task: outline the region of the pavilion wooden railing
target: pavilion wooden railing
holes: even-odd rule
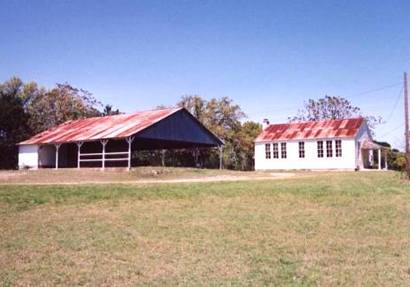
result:
[[[115,161],[128,161],[128,169],[132,168],[131,167],[131,147],[134,137],[130,137],[125,139],[128,144],[128,151],[118,152],[106,152],[105,148],[109,140],[101,140],[102,148],[102,153],[81,153],[81,147],[85,142],[77,142],[78,150],[77,167],[80,168],[82,162],[101,162],[101,168],[105,170],[105,163]]]

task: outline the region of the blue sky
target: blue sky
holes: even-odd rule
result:
[[[401,90],[402,72],[410,69],[410,1],[167,1],[26,1],[0,0],[0,82],[16,75],[26,81],[34,80],[48,88],[59,82],[66,82],[88,90],[104,103],[110,103],[126,112],[149,109],[159,105],[174,105],[183,94],[196,94],[206,98],[228,96],[239,104],[251,120],[260,121],[267,116],[272,122],[285,122],[288,116],[294,115],[306,99],[322,97],[326,94],[346,97],[362,109],[364,113],[383,117],[387,122],[376,129],[376,139],[389,141],[396,147],[403,147],[403,115]]]

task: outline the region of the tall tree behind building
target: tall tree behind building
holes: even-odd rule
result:
[[[101,104],[86,90],[75,88],[68,84],[57,84],[55,88],[38,94],[31,100],[27,108],[30,118],[29,122],[30,126],[35,133],[45,130],[69,120],[75,120],[77,119],[102,115],[99,111]]]
[[[242,125],[241,120],[247,117],[238,104],[235,104],[232,99],[225,97],[218,99],[214,98],[208,101],[197,95],[186,95],[181,98],[177,105],[185,108],[190,112],[210,130],[224,141],[224,166],[229,169],[248,170],[253,169],[253,149],[254,151],[253,141],[257,135],[261,132],[261,127],[258,123],[248,122]],[[200,152],[200,157],[205,158],[204,163],[206,167],[218,167],[218,152],[207,149]]]
[[[377,124],[379,124],[382,122],[382,118],[369,115],[364,116],[361,111],[359,107],[353,105],[348,99],[341,97],[334,96],[330,96],[326,95],[324,98],[314,99],[310,99],[304,103],[304,107],[298,111],[297,115],[289,118],[289,120],[293,122],[298,121],[316,121],[330,119],[343,119],[357,117],[363,117],[365,118],[370,129],[372,134]]]
[[[45,130],[69,120],[102,115],[99,111],[101,104],[88,92],[84,90],[75,88],[67,84],[58,84],[53,88],[49,90],[39,86],[34,82],[25,83],[17,77],[13,77],[0,85],[0,118],[0,152],[2,155],[0,162],[0,168],[9,168],[17,166],[17,143],[37,133]]]
[[[106,116],[115,115],[121,114],[120,113],[119,109],[113,109],[113,106],[108,104],[106,106],[105,104],[102,114],[102,116]]]
[[[25,139],[29,135],[31,134],[28,124],[28,114],[24,111],[23,101],[18,97],[13,94],[7,94],[0,89],[0,169],[6,169],[15,168],[17,163],[17,148],[16,143]]]

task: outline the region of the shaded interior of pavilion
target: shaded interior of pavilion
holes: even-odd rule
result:
[[[214,151],[219,157],[219,168],[222,168],[222,145],[215,143],[180,141],[161,139],[152,139],[135,136],[121,139],[107,139],[94,141],[62,143],[56,144],[44,144],[39,146],[39,168],[106,168],[123,167],[129,169],[133,167],[147,165],[165,165],[165,157],[170,154],[181,152],[192,155],[192,158],[188,158],[181,166],[194,166],[198,159],[198,155],[203,153],[199,151]],[[138,155],[143,153],[147,156],[144,158]]]

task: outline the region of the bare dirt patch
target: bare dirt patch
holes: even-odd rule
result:
[[[126,171],[122,169],[110,169],[103,171],[96,169],[69,169],[53,170],[49,169],[28,171],[4,171],[0,172],[0,185],[8,184],[15,185],[48,185],[95,184],[140,184],[163,183],[182,183],[232,181],[266,180],[290,178],[296,175],[295,173],[283,172],[271,173],[273,172],[247,172],[224,170],[215,170],[184,168],[166,168],[144,167],[142,168],[136,168],[130,171]]]
[[[7,181],[17,177],[24,176],[25,173],[24,172],[10,171],[0,171],[0,182],[3,181]]]

